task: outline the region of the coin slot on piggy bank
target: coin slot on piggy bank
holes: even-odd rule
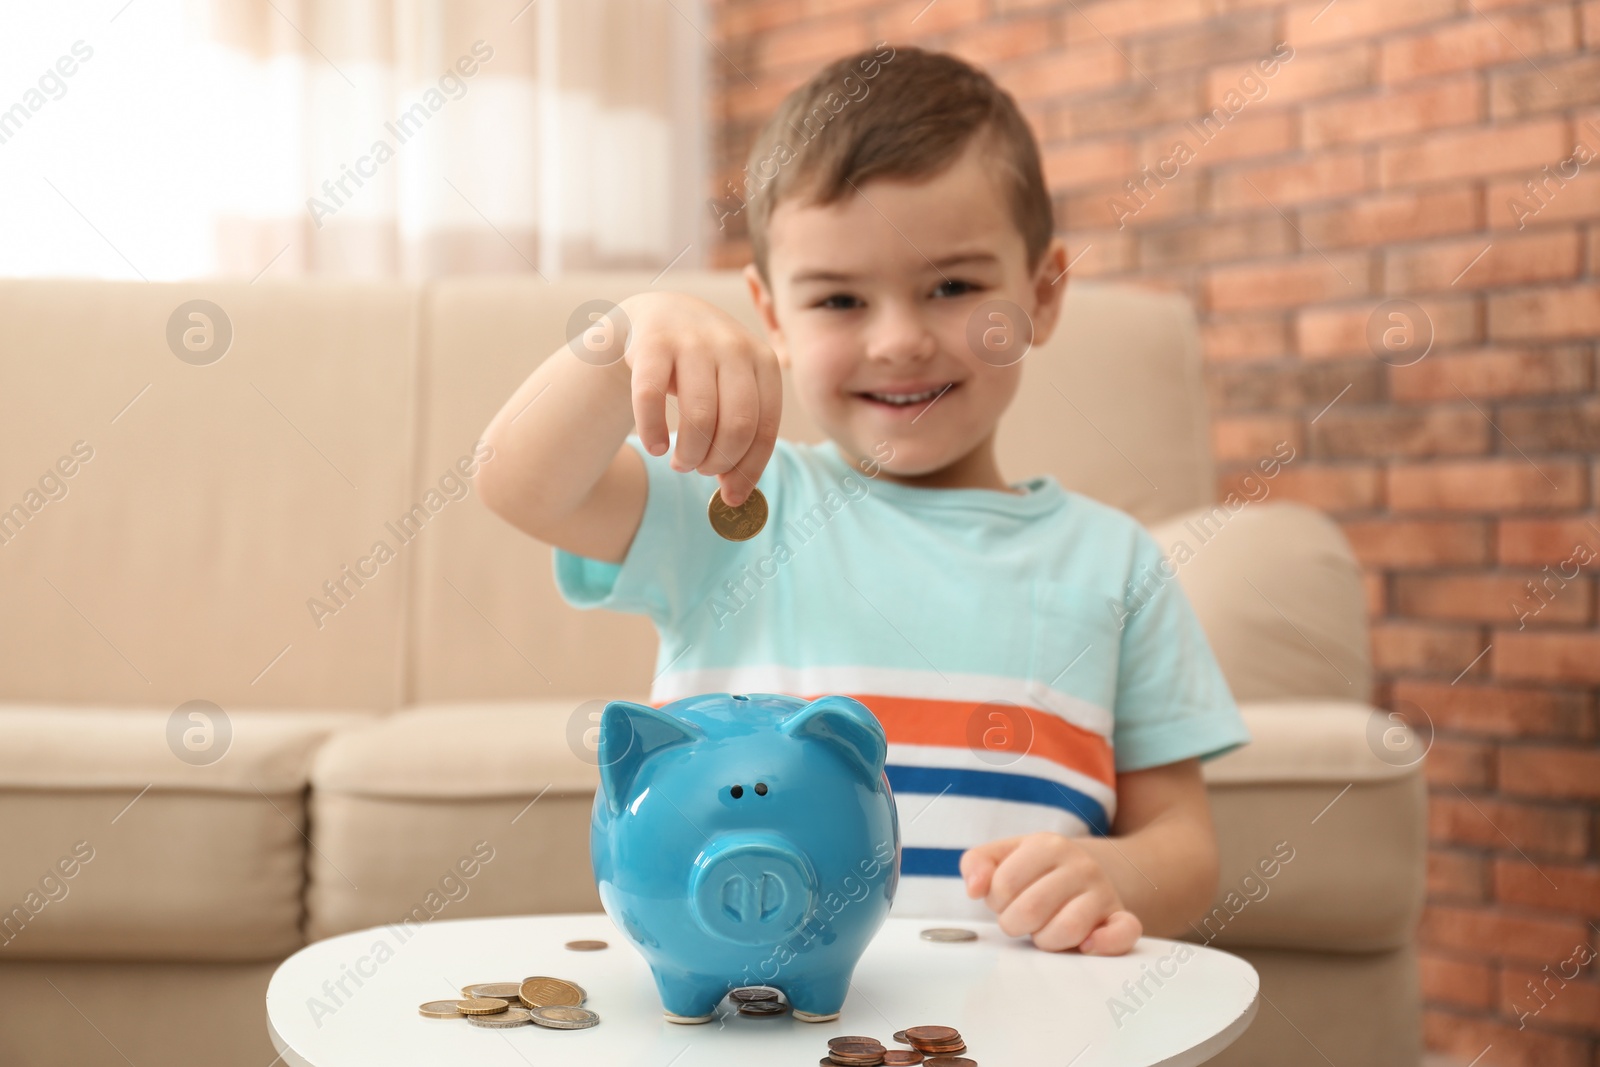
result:
[[[650,965],[668,1020],[705,1023],[731,989],[760,985],[781,991],[800,1020],[825,1021],[838,1017],[858,958],[887,916],[898,884],[900,845],[896,812],[886,775],[887,741],[881,725],[863,703],[835,694],[809,701],[787,695],[712,693],[676,700],[659,708],[623,701],[610,701],[602,713],[598,751],[601,780],[591,822],[591,856],[602,905]]]

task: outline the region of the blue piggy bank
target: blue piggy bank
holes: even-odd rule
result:
[[[602,712],[598,750],[602,786],[596,793],[591,825],[591,857],[602,906],[648,960],[669,1021],[706,1023],[729,990],[752,984],[782,989],[800,1020],[823,1023],[839,1016],[857,960],[890,911],[899,876],[900,845],[897,815],[885,772],[887,744],[882,726],[862,703],[834,694],[810,702],[786,695],[712,693],[675,700],[659,708],[612,700]]]

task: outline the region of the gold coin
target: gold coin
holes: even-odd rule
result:
[[[566,943],[565,946],[568,950],[579,951],[596,951],[608,948],[608,943],[601,940],[574,940]]]
[[[511,1006],[507,1000],[499,998],[484,998],[475,997],[454,1002],[456,1006],[461,1013],[469,1015],[493,1014],[505,1011]]]
[[[759,489],[752,489],[750,496],[737,508],[731,507],[724,502],[719,489],[713,493],[708,504],[708,516],[712,527],[719,536],[730,541],[743,541],[752,538],[762,530],[768,518],[768,506],[766,498]]]
[[[475,1015],[467,1017],[469,1024],[480,1027],[493,1029],[510,1028],[527,1025],[532,1021],[531,1011],[521,1008],[512,1007],[503,1012],[489,1015]]]
[[[520,998],[523,1005],[529,1008],[537,1008],[555,1006],[580,1006],[586,998],[586,993],[574,983],[546,976],[534,976],[523,980],[520,989]]]
[[[949,943],[976,940],[978,935],[974,931],[961,928],[929,928],[921,931],[921,938],[928,941]]]
[[[419,1006],[419,1013],[425,1017],[438,1018],[460,1018],[461,1014],[456,1001],[430,1001]]]
[[[520,982],[488,982],[470,984],[462,988],[463,995],[470,997],[505,999],[509,1002],[514,1002],[519,994]]]

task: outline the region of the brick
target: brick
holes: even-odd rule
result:
[[[1594,958],[1593,946],[1588,939],[1579,939],[1564,955],[1545,961],[1539,968],[1510,966],[1500,972],[1497,1000],[1502,1013],[1517,1018],[1520,1024],[1554,1027],[1575,1027],[1594,1032],[1600,1016],[1600,986],[1591,980],[1592,967],[1582,965]],[[1567,980],[1564,975],[1574,975],[1576,980]]]
[[[1381,671],[1393,672],[1455,675],[1482,650],[1483,644],[1475,628],[1406,621],[1382,621],[1373,624],[1371,631],[1374,665]]]
[[[1280,209],[1304,203],[1350,196],[1368,189],[1368,162],[1363,150],[1319,153],[1310,160],[1245,167],[1217,172],[1212,177],[1210,209],[1217,214],[1268,209]]]
[[[1553,911],[1580,914],[1591,912],[1594,901],[1600,900],[1600,866],[1593,863],[1580,865],[1556,863],[1548,860],[1537,865],[1512,857],[1496,857],[1491,868],[1492,897],[1499,902]]]
[[[1481,415],[1471,409],[1382,407],[1362,408],[1344,406],[1329,411],[1310,426],[1310,451],[1314,457],[1336,459],[1405,457],[1414,458],[1443,455],[1475,455],[1489,451],[1491,429]]]
[[[941,0],[930,7],[925,0],[906,0],[900,3],[881,3],[874,6],[871,40],[905,40],[910,34],[913,43],[928,45],[935,43],[928,39],[943,33],[961,30],[984,21],[989,12],[986,0]]]
[[[1042,164],[1047,185],[1052,190],[1070,189],[1126,177],[1133,171],[1133,145],[1127,137],[1052,145],[1043,150]]]
[[[1361,575],[1363,598],[1368,618],[1381,618],[1389,615],[1387,599],[1387,584],[1384,574],[1364,571]]]
[[[1324,0],[1293,5],[1286,11],[1284,36],[1298,47],[1331,44],[1349,40],[1383,36],[1396,30],[1448,17],[1456,12],[1456,5],[1450,0],[1410,0],[1406,3],[1395,3],[1390,0],[1344,0],[1331,6]]]
[[[1314,204],[1301,209],[1299,226],[1309,244],[1323,250],[1390,243],[1478,230],[1482,224],[1482,198],[1476,187],[1460,185],[1386,191],[1325,207]]]
[[[1540,681],[1555,684],[1600,684],[1600,633],[1561,633],[1505,630],[1496,632],[1493,659],[1494,676],[1498,679],[1518,681]]]
[[[1537,687],[1478,684],[1465,680],[1453,684],[1410,679],[1395,680],[1392,700],[1413,705],[1425,714],[1437,730],[1448,730],[1467,735],[1504,738],[1539,737],[1588,738],[1594,733],[1587,696]]]
[[[1098,39],[1103,34],[1111,38],[1147,33],[1172,26],[1201,22],[1208,14],[1207,5],[1198,0],[1100,0],[1100,2],[1074,4],[1074,11],[1068,18],[1068,40]]]
[[[873,42],[867,23],[858,17],[837,16],[822,22],[811,22],[777,28],[752,37],[755,48],[755,66],[764,70],[801,66],[818,67],[832,60],[868,47]]]
[[[1086,229],[1136,229],[1159,224],[1170,219],[1190,217],[1197,212],[1200,187],[1189,172],[1181,172],[1178,178],[1163,185],[1149,185],[1147,191],[1138,196],[1130,193],[1125,184],[1107,184],[1092,190],[1065,193],[1059,200],[1058,216],[1067,231]]]
[[[1481,954],[1486,949],[1496,958],[1529,961],[1539,965],[1554,959],[1563,959],[1583,938],[1586,928],[1582,921],[1509,915],[1486,908],[1439,904],[1426,910],[1419,928],[1419,941],[1427,946]]]
[[[1494,1002],[1496,987],[1493,970],[1485,964],[1448,954],[1421,950],[1418,955],[1420,983],[1424,998],[1430,1002],[1437,1002],[1469,1008],[1488,1009]]]
[[[1586,0],[1582,9],[1583,40],[1586,45],[1592,47],[1600,45],[1600,0]]]
[[[1587,516],[1544,519],[1502,519],[1498,524],[1496,540],[1497,559],[1504,565],[1542,567],[1563,563],[1575,557],[1582,559],[1577,550],[1580,546],[1600,556],[1600,515],[1591,514]],[[1571,566],[1562,569],[1570,572]]]
[[[1574,461],[1543,459],[1537,469],[1521,458],[1493,459],[1396,465],[1388,471],[1388,501],[1396,511],[1483,511],[1488,512],[1579,508],[1586,503],[1587,489],[1584,465]]]
[[[1370,520],[1354,520],[1344,523],[1342,528],[1358,560],[1365,566],[1389,568],[1456,566],[1487,563],[1490,557],[1490,531],[1487,523],[1479,520],[1412,520],[1383,518]]]
[[[1065,43],[1064,26],[1053,14],[1035,14],[996,22],[992,21],[964,28],[948,43],[948,50],[975,65],[988,68],[1009,60],[1045,52],[1058,56]],[[1003,86],[1007,84],[1002,72],[991,72],[1002,74],[998,79]]]
[[[1129,49],[1129,59],[1133,67],[1152,77],[1175,70],[1237,63],[1269,55],[1279,39],[1276,34],[1276,18],[1271,12],[1244,12],[1189,25],[1161,33],[1140,35],[1134,38]]]
[[[1475,1067],[1554,1067],[1590,1067],[1586,1038],[1557,1035],[1540,1031],[1537,1027],[1521,1028],[1513,1023],[1426,1008],[1423,1013],[1423,1034],[1426,1047],[1447,1054],[1456,1063],[1465,1065],[1479,1057]],[[1485,1050],[1493,1047],[1492,1059],[1483,1057]]]
[[[1302,467],[1297,465],[1284,468],[1272,483],[1274,498],[1302,503],[1330,513],[1371,511],[1381,504],[1382,482],[1378,472],[1374,467],[1353,465]],[[1218,477],[1218,494],[1220,499],[1233,491],[1246,496],[1243,479],[1250,471],[1221,472]]]
[[[737,40],[745,38],[793,23],[803,17],[791,0],[766,0],[762,2],[720,5],[716,13],[713,36],[720,41]]]
[[[1139,262],[1143,265],[1155,267],[1237,260],[1269,255],[1280,255],[1296,251],[1297,243],[1294,231],[1287,221],[1275,213],[1224,221],[1202,221],[1144,232],[1139,238]]]
[[[1577,808],[1524,803],[1481,795],[1470,798],[1452,788],[1431,795],[1428,810],[1429,839],[1435,842],[1508,851],[1517,849],[1534,858],[1549,857],[1580,860],[1586,855],[1591,827],[1589,814]]]
[[[1444,79],[1397,91],[1390,89],[1358,97],[1307,104],[1302,121],[1303,144],[1308,149],[1359,143],[1365,143],[1480,121],[1485,113],[1485,96],[1481,81],[1476,75]]]
[[[1215,366],[1206,379],[1213,409],[1219,412],[1267,409],[1311,408],[1309,414],[1313,416],[1343,391],[1340,403],[1359,404],[1377,399],[1380,376],[1371,361],[1342,363],[1312,363],[1286,362],[1269,366],[1248,364]]]
[[[1498,339],[1589,337],[1600,333],[1600,281],[1566,288],[1532,289],[1490,296],[1487,308],[1488,336]]]
[[[1569,6],[1550,6],[1490,17],[1471,13],[1452,23],[1431,27],[1426,32],[1384,41],[1378,66],[1382,80],[1391,83],[1522,60],[1570,50],[1576,45],[1576,25]]]
[[[1515,574],[1397,575],[1393,580],[1393,601],[1395,613],[1409,617],[1504,624],[1519,619],[1518,607],[1528,603],[1522,610],[1539,607],[1540,601],[1531,599],[1525,585],[1535,575],[1524,572]],[[1570,584],[1544,602],[1543,608],[1529,618],[1530,624],[1585,623],[1592,618],[1591,590]]]
[[[1537,113],[1576,107],[1600,102],[1600,56],[1584,55],[1567,61],[1542,63],[1538,70],[1510,69],[1493,73],[1490,78],[1489,98],[1490,114],[1495,118],[1515,118]]]
[[[1198,111],[1200,88],[1195,78],[1177,75],[1162,79],[1158,88],[1135,78],[1126,88],[1116,90],[1092,101],[1070,104],[1061,110],[1061,136],[1074,138],[1117,132],[1163,123],[1178,122]]]
[[[1224,124],[1204,126],[1196,119],[1152,129],[1140,141],[1139,158],[1141,163],[1153,165],[1164,160],[1181,160],[1180,142],[1195,157],[1186,167],[1210,168],[1222,163],[1293,151],[1298,146],[1299,132],[1293,113],[1282,110],[1262,112],[1242,112]]]
[[[1600,799],[1600,749],[1576,750],[1561,746],[1525,744],[1504,747],[1499,756],[1500,791],[1504,794],[1562,799]]]
[[[1235,110],[1245,100],[1244,107],[1279,107],[1371,85],[1375,54],[1372,45],[1363,43],[1317,52],[1296,51],[1290,59],[1280,63],[1274,76],[1264,77],[1250,64],[1221,66],[1211,72],[1206,81],[1205,104],[1207,108],[1224,107]]]
[[[1600,452],[1600,398],[1591,397],[1586,399],[1544,403],[1536,406],[1504,406],[1500,409],[1498,422],[1502,432],[1524,450],[1546,452],[1563,451]]]
[[[1435,736],[1428,750],[1423,768],[1426,780],[1431,787],[1458,786],[1465,789],[1481,789],[1492,788],[1494,784],[1494,757],[1492,745],[1482,741]]]
[[[1483,857],[1463,850],[1430,848],[1426,858],[1426,894],[1428,899],[1461,902],[1480,902],[1486,899],[1488,882],[1487,865]]]
[[[1520,230],[1600,218],[1600,161],[1581,167],[1569,156],[1545,163],[1539,170],[1528,170],[1525,175],[1490,182],[1485,197],[1488,223],[1493,230]],[[1600,154],[1600,139],[1591,139],[1591,147]]]
[[[1413,365],[1389,369],[1389,394],[1398,401],[1450,400],[1462,397],[1491,398],[1564,393],[1587,390],[1592,386],[1592,359],[1579,347],[1540,349],[1490,348],[1451,354],[1431,355]]]
[[[1378,157],[1378,181],[1385,188],[1525,171],[1529,160],[1558,159],[1570,150],[1565,120],[1542,119],[1514,125],[1441,131],[1428,137],[1380,147]]]
[[[1254,463],[1264,456],[1271,455],[1279,443],[1288,442],[1298,453],[1303,447],[1303,427],[1299,419],[1292,416],[1275,415],[1223,416],[1213,420],[1211,430],[1213,454],[1218,463],[1237,462]]]
[[[1049,99],[1120,84],[1128,78],[1127,61],[1113,48],[1103,42],[1086,44],[1079,48],[1049,53],[1020,62],[1006,64],[998,81],[1020,102]],[[1124,132],[1115,128],[1101,132]]]
[[[1383,264],[1387,292],[1398,294],[1509,286],[1541,281],[1562,281],[1576,277],[1581,269],[1581,247],[1577,232],[1548,231],[1516,236],[1499,236],[1487,241],[1482,235],[1387,251]]]
[[[1296,348],[1300,355],[1312,359],[1357,355],[1369,357],[1375,354],[1368,341],[1369,324],[1380,306],[1388,301],[1369,300],[1352,304],[1307,308],[1297,312],[1295,319]],[[1425,323],[1417,323],[1414,344],[1426,344],[1426,331],[1431,331],[1431,350],[1473,342],[1482,338],[1476,303],[1469,297],[1424,297],[1414,301],[1425,315]]]
[[[1212,316],[1201,327],[1203,352],[1207,361],[1222,361],[1268,359],[1278,359],[1289,351],[1288,326],[1286,319],[1280,314],[1255,314],[1235,316]]]
[[[1329,257],[1314,255],[1218,268],[1210,273],[1204,282],[1208,309],[1222,311],[1278,307],[1364,296],[1372,291],[1370,261],[1364,253],[1340,253]]]
[[[1136,247],[1133,231],[1120,232],[1112,230],[1076,230],[1067,235],[1068,260],[1073,263],[1071,270],[1072,276],[1083,277],[1099,276],[1131,270],[1135,263]]]

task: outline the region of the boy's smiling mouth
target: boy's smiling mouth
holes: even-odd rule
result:
[[[881,409],[896,411],[928,404],[942,394],[958,386],[959,382],[947,381],[934,383],[912,383],[883,390],[855,391],[851,395]]]

